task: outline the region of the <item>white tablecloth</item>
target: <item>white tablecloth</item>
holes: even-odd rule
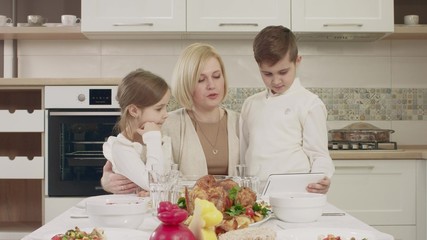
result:
[[[285,229],[300,228],[345,228],[358,229],[366,231],[370,231],[375,235],[377,240],[394,240],[393,236],[381,232],[359,220],[350,215],[345,213],[343,216],[322,216],[318,221],[310,223],[291,223],[283,222],[273,217],[261,225],[264,226],[268,226],[278,231]],[[46,236],[52,236],[56,233],[63,233],[69,229],[73,229],[76,225],[80,228],[94,228],[85,214],[85,210],[77,204],[77,205],[69,209],[46,224],[23,238],[22,240],[43,240],[41,239],[51,240]],[[161,223],[149,213],[139,229],[147,233],[147,240],[152,231]],[[330,204],[328,204],[323,213],[343,213],[343,211]]]

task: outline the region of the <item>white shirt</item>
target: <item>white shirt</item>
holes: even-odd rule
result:
[[[105,158],[112,163],[114,172],[123,175],[142,188],[148,191],[149,189],[148,176],[148,170],[151,169],[151,165],[161,163],[166,165],[172,163],[171,141],[169,137],[165,136],[162,139],[160,131],[151,131],[143,134],[143,140],[146,145],[143,145],[138,142],[132,142],[121,134],[116,137],[110,136],[103,146],[103,151]]]
[[[271,94],[268,90],[256,94],[246,99],[243,105],[240,117],[240,132],[241,162],[247,165],[249,174],[259,176],[261,182],[265,182],[270,174],[321,172],[331,178],[335,169],[328,150],[327,120],[327,111],[325,106],[318,96],[305,89],[297,78],[285,93],[278,95]]]

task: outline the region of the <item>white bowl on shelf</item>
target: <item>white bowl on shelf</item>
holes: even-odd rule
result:
[[[149,205],[150,199],[134,196],[126,196],[118,197],[116,194],[115,197],[98,198],[86,201],[86,212],[92,224],[96,227],[130,228],[135,229],[139,227],[147,216],[147,212],[149,211]]]
[[[319,219],[322,214],[327,202],[327,198],[325,194],[312,193],[304,192],[289,192],[285,193],[276,193],[269,196],[269,201],[275,216],[279,219],[286,222],[299,223],[313,222]]]

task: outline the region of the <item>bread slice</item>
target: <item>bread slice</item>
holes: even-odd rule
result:
[[[251,227],[247,228],[230,231],[219,236],[219,240],[275,240],[277,235],[275,231],[273,229],[266,227]]]

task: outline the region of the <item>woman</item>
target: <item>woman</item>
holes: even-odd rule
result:
[[[163,136],[171,136],[173,161],[178,164],[180,171],[185,175],[204,175],[208,174],[223,175],[235,175],[236,167],[239,160],[239,147],[238,128],[239,113],[220,107],[226,96],[228,85],[223,62],[220,56],[211,45],[199,43],[194,43],[186,48],[179,57],[173,73],[171,88],[172,94],[183,108],[171,112],[162,127]],[[114,174],[107,162],[104,168],[104,172],[101,183],[105,190],[114,193],[133,193],[137,188],[133,183],[121,175]]]

